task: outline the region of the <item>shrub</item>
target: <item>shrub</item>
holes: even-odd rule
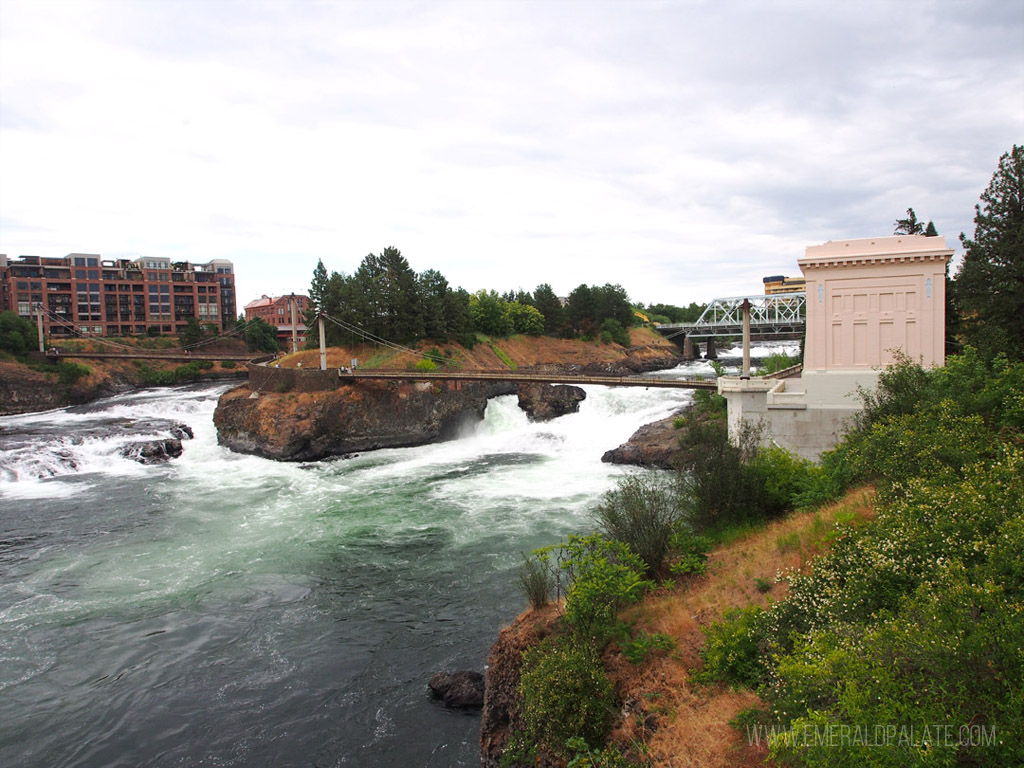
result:
[[[71,387],[81,379],[90,375],[90,370],[87,366],[73,362],[62,362],[57,363],[57,371],[58,381],[62,386]]]
[[[693,394],[693,400],[698,412],[715,419],[725,419],[727,412],[727,401],[725,397],[709,390],[695,390]]]
[[[36,326],[29,320],[21,317],[12,311],[8,310],[0,313],[0,349],[16,356],[21,356],[35,348],[38,334]]]
[[[232,369],[236,368],[236,362],[232,360],[227,360],[222,362],[221,360],[220,365],[222,369]]]
[[[541,743],[558,756],[568,758],[574,750],[569,745],[570,740],[581,738],[587,747],[601,747],[609,734],[615,700],[613,687],[602,667],[597,653],[591,646],[577,643],[567,636],[548,639],[524,653],[520,681],[521,706],[520,713],[528,739]]]
[[[708,625],[704,630],[706,643],[701,652],[704,668],[694,678],[703,682],[722,681],[735,685],[755,687],[765,678],[767,670],[762,647],[762,637],[760,623],[763,610],[756,605],[741,609],[734,609],[726,613],[722,620]]]
[[[600,646],[607,642],[616,625],[616,617],[618,610],[636,601],[655,584],[642,578],[647,566],[623,542],[606,539],[597,532],[588,536],[571,535],[561,546],[558,555],[560,568],[567,574],[569,581],[565,602],[565,619],[578,638]]]
[[[670,571],[677,576],[684,576],[690,574],[702,574],[706,572],[707,564],[707,555],[711,547],[711,541],[705,537],[697,535],[687,526],[683,524],[677,524],[670,539],[669,548],[674,560],[670,567]]]
[[[214,366],[213,361],[207,360],[201,360],[203,361],[198,361],[197,365],[200,370],[211,370]]]
[[[626,476],[619,480],[616,488],[605,493],[601,503],[594,512],[598,528],[605,536],[625,543],[631,552],[638,556],[646,566],[645,574],[650,577],[661,571],[665,559],[668,554],[673,531],[682,516],[681,503],[673,483],[658,475],[637,474]]]
[[[688,428],[681,439],[683,459],[680,466],[680,482],[685,501],[687,520],[696,531],[712,531],[735,525],[741,525],[764,520],[766,510],[766,496],[763,483],[743,462],[743,449],[732,445],[729,441],[725,424],[719,421],[696,420]]]
[[[523,562],[519,569],[518,577],[520,586],[531,607],[535,609],[541,608],[548,604],[555,586],[555,579],[550,566],[549,548],[534,550],[530,558],[523,554]]]
[[[757,376],[766,376],[796,365],[799,361],[799,357],[792,357],[785,353],[776,352],[769,355],[758,369],[756,373]]]
[[[432,371],[437,368],[437,364],[433,361],[425,358],[420,360],[413,366],[416,370],[423,371]]]
[[[772,446],[759,449],[749,465],[750,470],[764,487],[764,502],[768,516],[773,517],[792,510],[796,505],[796,501],[812,484],[814,471],[811,463],[794,455],[779,447]]]
[[[641,665],[650,653],[657,651],[671,651],[675,645],[672,637],[661,633],[648,633],[642,628],[632,636],[625,630],[621,637],[617,639],[623,654],[634,665]]]
[[[477,333],[467,332],[466,333],[458,334],[455,338],[456,341],[467,350],[472,350],[474,346],[478,343]]]
[[[600,324],[599,331],[603,341],[607,338],[607,343],[613,342],[624,347],[630,347],[631,341],[628,330],[624,327],[620,321],[614,318],[607,318]]]

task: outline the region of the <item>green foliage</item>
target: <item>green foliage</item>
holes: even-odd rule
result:
[[[573,757],[567,762],[567,768],[629,768],[635,764],[628,760],[616,746],[607,746],[602,749],[588,747],[585,741],[581,739],[571,739],[567,742],[567,746],[573,753]]]
[[[437,364],[432,360],[424,358],[415,363],[414,368],[420,371],[432,371],[437,369]]]
[[[213,369],[214,365],[213,361],[205,360],[201,360],[203,361],[198,361],[197,365],[200,370],[209,370]]]
[[[524,595],[528,600],[532,608],[539,609],[549,604],[552,594],[555,589],[555,577],[550,564],[550,548],[535,550],[529,558],[523,553],[523,562],[519,568],[518,577],[519,584]]]
[[[470,296],[469,314],[473,330],[491,336],[506,337],[512,334],[515,329],[514,321],[506,303],[494,290],[482,290]]]
[[[140,384],[144,386],[171,386],[199,379],[200,365],[199,361],[193,361],[170,370],[155,369],[143,362],[138,364],[138,375]]]
[[[641,629],[632,635],[626,630],[616,639],[625,657],[634,665],[641,665],[651,653],[659,651],[668,652],[673,650],[675,646],[673,638],[662,633],[649,633]]]
[[[681,438],[682,454],[680,480],[686,511],[687,522],[698,532],[710,531],[739,524],[747,524],[764,520],[769,511],[764,483],[743,461],[744,450],[729,443],[726,425],[718,420],[697,420],[690,424]]]
[[[717,419],[725,419],[727,412],[727,401],[725,397],[714,391],[700,389],[693,392],[693,401],[698,413],[702,414],[707,417]]]
[[[1003,155],[988,187],[981,195],[982,205],[976,206],[974,237],[970,239],[961,234],[965,254],[951,287],[953,300],[967,342],[977,347],[984,358],[991,358],[1002,352],[1015,361],[1024,359],[1024,146],[1014,145],[1011,150]]]
[[[460,333],[456,338],[456,341],[467,350],[472,350],[478,342],[478,338],[475,332]]]
[[[773,580],[761,577],[755,577],[754,580],[756,590],[762,594],[770,591],[773,585]]]
[[[758,648],[767,673],[738,675],[749,684],[764,682],[762,693],[781,729],[827,729],[863,723],[895,725],[921,733],[937,724],[996,728],[996,739],[970,747],[942,738],[919,750],[896,744],[882,750],[849,743],[825,744],[776,739],[770,757],[796,765],[1009,765],[1024,762],[1024,659],[1018,651],[1024,644],[1024,438],[1021,422],[1024,364],[984,358],[969,348],[944,368],[924,373],[902,360],[886,373],[861,423],[827,458],[820,476],[838,485],[871,477],[878,485],[877,516],[852,532],[836,529],[829,552],[815,560],[812,572],[789,575],[789,594],[746,628],[722,633],[714,654],[744,659],[743,649]]]
[[[521,706],[520,714],[525,728],[527,740],[542,744],[555,754],[568,759],[576,749],[569,747],[570,740],[581,739],[587,747],[601,747],[609,734],[615,700],[614,689],[603,669],[597,652],[590,645],[577,643],[567,636],[548,639],[524,653],[520,682]]]
[[[606,642],[617,623],[617,611],[635,602],[655,584],[642,578],[647,565],[622,542],[607,539],[597,532],[587,536],[571,535],[560,547],[558,554],[558,566],[566,574],[569,583],[565,599],[565,619],[577,638],[599,646]]]
[[[757,606],[749,606],[742,609],[734,609],[726,613],[722,620],[708,625],[704,630],[706,642],[701,654],[704,665],[702,669],[694,678],[702,682],[722,681],[734,685],[756,687],[766,676],[766,660],[762,646],[760,625],[763,620],[763,609]]]
[[[573,333],[582,336],[592,337],[598,334],[606,320],[613,319],[624,329],[634,324],[635,317],[627,292],[619,285],[589,286],[582,283],[570,293],[565,310],[565,316]],[[610,326],[607,330],[615,338],[614,326]],[[629,346],[628,335],[624,346]]]
[[[65,362],[63,361],[56,364],[57,371],[58,383],[66,387],[71,387],[81,379],[87,377],[90,373],[90,369],[85,365],[73,362]]]
[[[697,321],[706,308],[707,304],[698,304],[694,302],[685,308],[666,304],[649,304],[646,311],[652,321],[677,324],[682,323],[692,323]],[[658,316],[663,319],[657,320],[654,316]]]
[[[20,317],[10,310],[0,313],[0,349],[16,356],[22,356],[36,348],[38,332],[36,327],[29,319]]]
[[[236,366],[236,362],[232,360],[227,360],[219,362],[222,369],[234,369]]]
[[[253,352],[274,353],[280,350],[275,327],[271,325],[261,318],[255,318],[246,322],[244,328],[244,334],[247,350]]]
[[[545,319],[543,314],[536,308],[527,304],[513,302],[505,305],[512,320],[514,333],[539,336],[545,332]]]
[[[750,471],[764,487],[764,501],[766,514],[771,517],[776,517],[795,508],[796,502],[812,485],[815,479],[814,465],[777,446],[759,448],[748,466]]]
[[[700,575],[706,572],[707,566],[707,557],[712,545],[709,538],[696,534],[686,524],[677,524],[674,529],[669,544],[669,549],[672,561],[670,567],[670,572],[677,576],[684,576],[692,574]]]
[[[792,357],[786,353],[780,352],[776,352],[771,354],[763,361],[761,366],[757,369],[756,376],[763,376],[769,375],[793,366],[799,363],[799,357]]]
[[[196,317],[189,317],[186,321],[185,327],[180,334],[179,339],[182,346],[192,346],[201,341],[204,336],[204,330]]]
[[[924,225],[918,220],[913,208],[907,208],[907,218],[895,220],[893,235],[915,235],[924,233]]]
[[[560,301],[549,284],[545,283],[538,286],[534,293],[534,305],[544,318],[544,334],[555,336],[560,334],[565,323],[565,312]]]
[[[619,320],[615,318],[607,318],[601,322],[599,329],[603,341],[607,343],[614,343],[624,347],[629,347],[631,344],[629,333]]]
[[[510,370],[516,370],[518,366],[507,354],[494,343],[489,341],[488,343],[491,349],[501,362],[507,366]]]
[[[861,430],[870,428],[873,423],[892,417],[911,414],[926,395],[929,384],[929,377],[922,367],[901,353],[896,353],[894,362],[880,373],[877,388],[873,390],[858,388],[858,394],[862,402],[863,412],[858,416],[855,426]]]
[[[669,550],[673,532],[682,516],[682,506],[674,483],[663,475],[631,474],[620,479],[616,487],[606,493],[594,512],[598,528],[606,537],[625,543],[645,564],[645,574],[650,577],[660,572]]]

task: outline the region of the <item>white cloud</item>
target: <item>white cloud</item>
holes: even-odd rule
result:
[[[240,305],[263,293],[303,290],[319,257],[332,269],[352,271],[366,253],[397,245],[417,269],[438,268],[456,285],[505,289],[549,282],[563,295],[578,283],[620,282],[637,299],[680,303],[759,290],[763,274],[793,272],[805,245],[837,238],[885,234],[910,205],[949,239],[972,226],[973,207],[1003,152],[1024,135],[1024,57],[1018,43],[1024,28],[1024,7],[1014,3],[872,2],[854,4],[707,2],[591,3],[171,3],[5,1],[0,10],[0,253],[58,255],[73,251],[156,254],[198,260],[227,256],[237,263]]]

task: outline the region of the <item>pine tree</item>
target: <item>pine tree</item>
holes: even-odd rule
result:
[[[1024,360],[1024,147],[1014,145],[1012,150],[1003,155],[988,187],[981,195],[982,204],[976,206],[974,237],[970,239],[960,234],[965,254],[953,284],[954,298],[960,317],[966,341],[975,346],[987,357],[1004,351],[1011,359]]]

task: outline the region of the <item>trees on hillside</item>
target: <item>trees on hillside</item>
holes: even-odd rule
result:
[[[271,353],[279,351],[280,347],[277,340],[276,328],[261,318],[255,318],[245,322],[244,334],[247,350],[251,352],[262,352]]]
[[[907,208],[907,218],[897,219],[894,223],[894,235],[914,235],[921,234],[931,237],[939,235],[933,221],[929,220],[927,225],[923,225],[917,218],[916,214],[913,208]]]
[[[349,328],[330,323],[325,328],[328,345],[342,345],[360,340],[360,335],[353,327],[393,342],[408,343],[425,337],[443,343],[451,339],[467,339],[466,333],[477,332],[495,336],[506,336],[515,333],[598,337],[605,330],[618,342],[628,344],[627,328],[635,322],[628,294],[620,285],[580,286],[574,291],[566,308],[547,282],[539,285],[533,294],[520,288],[500,294],[493,290],[481,290],[471,295],[462,288],[452,289],[444,275],[432,268],[417,274],[397,248],[388,247],[380,255],[368,254],[352,275],[335,272],[328,274],[322,262],[318,262],[310,286],[310,307],[306,315],[307,326],[314,324],[320,309]]]
[[[958,311],[965,340],[988,357],[1003,351],[1012,359],[1024,360],[1024,147],[1016,145],[999,159],[998,166],[987,189],[981,195],[981,204],[976,205],[974,238],[960,234],[965,254],[952,286],[954,302]]]
[[[37,340],[37,327],[29,320],[18,315],[10,310],[0,313],[0,349],[17,356],[21,356],[35,348]]]

